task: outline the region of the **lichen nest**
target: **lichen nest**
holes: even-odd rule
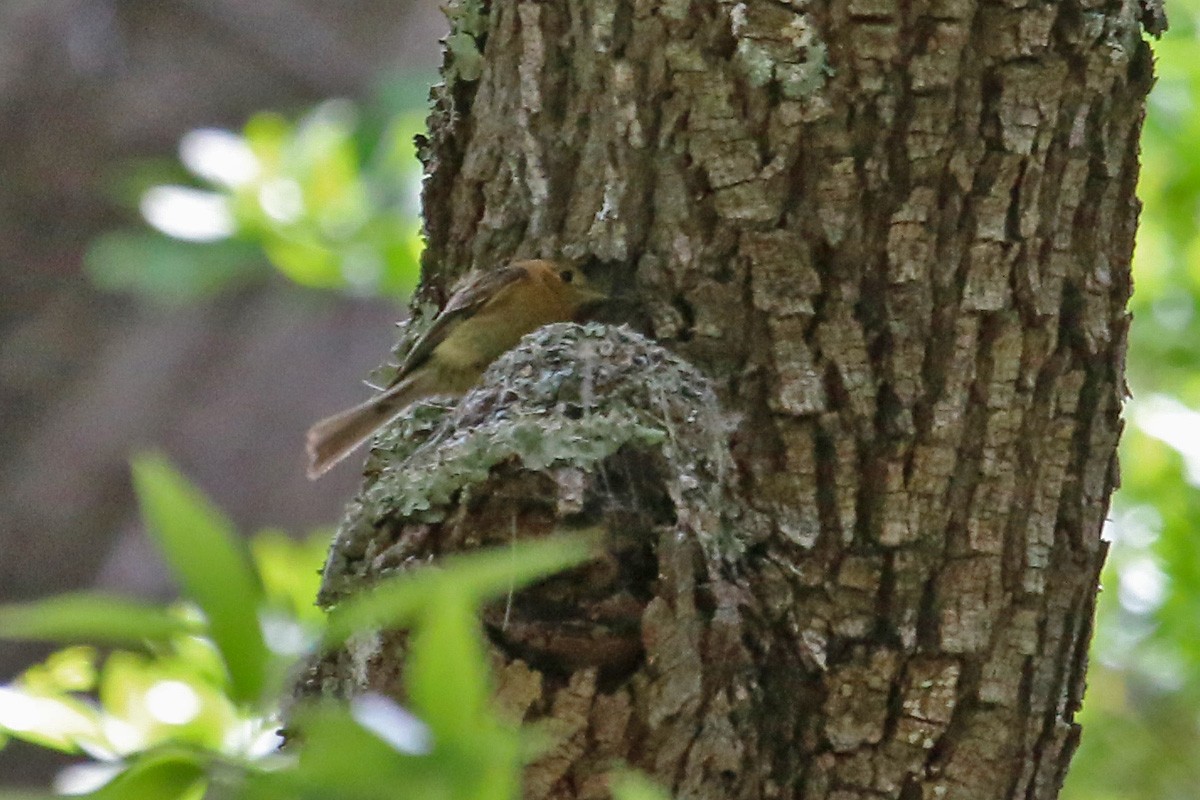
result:
[[[731,467],[728,445],[729,425],[708,380],[697,369],[657,344],[625,327],[565,323],[546,326],[531,334],[490,366],[477,387],[455,404],[443,400],[416,404],[378,436],[368,467],[366,483],[344,516],[326,570],[325,598],[350,575],[363,572],[379,530],[385,524],[436,523],[446,518],[466,489],[486,481],[498,465],[518,463],[523,469],[537,471],[561,467],[592,469],[627,445],[654,451],[665,461],[667,492],[674,507],[677,532],[694,537],[710,559],[730,560],[741,551],[733,530],[725,483]]]

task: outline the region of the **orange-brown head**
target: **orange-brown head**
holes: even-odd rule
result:
[[[526,295],[531,302],[540,301],[553,308],[553,313],[548,307],[546,316],[553,318],[547,321],[566,321],[572,319],[583,307],[602,301],[607,297],[606,293],[591,284],[580,268],[541,259],[518,262],[512,265],[523,270],[532,286],[524,287],[513,287],[519,296]]]

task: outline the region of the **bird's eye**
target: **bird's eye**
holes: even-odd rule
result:
[[[559,272],[561,280],[565,283],[572,283],[575,276],[574,272],[571,270],[563,270]]]

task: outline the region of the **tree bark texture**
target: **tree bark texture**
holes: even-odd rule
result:
[[[528,797],[605,798],[604,771],[620,760],[646,770],[679,798],[1055,798],[1076,743],[1089,635],[1104,547],[1099,536],[1117,471],[1140,121],[1153,67],[1141,29],[1158,21],[1129,0],[1057,1],[596,0],[460,2],[448,8],[454,27],[425,150],[428,240],[426,294],[435,298],[455,275],[518,255],[590,259],[619,289],[626,319],[708,378],[704,388],[652,345],[623,334],[577,336],[572,351],[607,391],[636,407],[638,376],[681,389],[657,410],[664,429],[705,427],[719,444],[623,435],[592,465],[500,456],[482,476],[431,501],[437,515],[379,503],[389,466],[375,473],[344,524],[326,579],[326,601],[382,572],[454,549],[586,523],[612,531],[613,552],[569,581],[519,596],[503,620],[489,612],[501,703],[515,718],[546,723],[560,744],[528,769]],[[564,431],[573,402],[589,409],[588,379],[538,412],[504,394],[504,370],[536,366],[537,341],[495,368],[445,431],[469,429],[509,402]],[[325,684],[396,692],[403,643],[386,638],[369,653],[326,668]],[[688,490],[717,481],[718,494]]]

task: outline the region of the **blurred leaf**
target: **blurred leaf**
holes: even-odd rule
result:
[[[263,246],[266,257],[288,278],[301,285],[316,288],[335,288],[343,284],[343,276],[335,252],[305,231],[286,234],[267,231],[264,236]]]
[[[23,673],[20,679],[22,685],[36,692],[48,693],[82,692],[95,688],[97,677],[96,662],[97,654],[94,648],[85,646],[74,646],[57,651],[49,656],[43,663],[32,666]]]
[[[516,543],[509,547],[447,558],[439,565],[426,567],[387,579],[368,590],[348,598],[331,611],[326,632],[326,646],[336,646],[357,632],[381,628],[411,626],[420,612],[428,606],[431,597],[441,597],[441,583],[447,585],[449,593],[477,606],[490,599],[585,561],[594,549],[594,538],[584,535],[565,535],[541,540]]]
[[[257,617],[263,601],[261,584],[242,541],[235,534],[231,525],[201,494],[174,471],[160,456],[142,455],[133,460],[134,483],[148,529],[159,546],[185,594],[197,603],[206,615],[211,633],[229,669],[232,695],[240,703],[261,699],[265,686],[270,655]]]
[[[185,752],[141,757],[126,770],[100,789],[85,796],[94,800],[175,800],[188,796],[205,777],[205,766],[196,756]]]
[[[297,128],[294,148],[304,193],[305,207],[313,211],[318,231],[335,240],[350,239],[363,225],[371,212],[360,176],[358,158],[352,138],[354,111],[344,104],[333,102],[324,104],[303,120]]]
[[[630,770],[620,770],[612,773],[610,777],[610,784],[614,800],[669,800],[670,795],[642,773]]]
[[[163,662],[176,661],[186,664],[191,674],[213,686],[226,686],[231,678],[218,644],[206,634],[175,639],[172,643],[170,653],[155,653],[156,657]],[[203,619],[202,612],[189,605],[193,609],[197,619]]]
[[[163,608],[104,594],[78,593],[59,596],[29,603],[0,606],[0,638],[58,641],[89,641],[136,645],[151,641],[161,641],[173,636],[196,632],[200,627]]]
[[[265,166],[268,171],[278,171],[286,142],[291,133],[291,125],[279,114],[271,112],[261,112],[252,116],[243,128],[243,136],[254,154]]]
[[[465,739],[442,738],[427,755],[411,753],[412,736],[401,730],[392,735],[367,730],[348,713],[344,705],[325,702],[301,709],[297,716],[300,755],[297,769],[252,777],[249,798],[260,800],[301,797],[323,798],[333,796],[369,800],[388,800],[398,797],[486,800],[517,800],[522,769],[514,734],[495,728],[494,723],[483,719],[484,727],[468,732]],[[412,723],[406,718],[398,724],[407,729]]]
[[[191,130],[180,141],[180,164],[145,161],[123,167],[118,185],[121,201],[138,207],[147,223],[166,235],[120,231],[96,240],[88,257],[89,271],[97,283],[112,290],[131,291],[162,301],[181,302],[207,297],[231,285],[263,278],[264,259],[291,280],[303,286],[365,294],[408,295],[416,285],[423,242],[418,195],[422,171],[413,142],[414,135],[424,131],[429,83],[416,87],[393,80],[364,111],[344,99],[322,102],[294,122],[272,112],[251,116],[240,133],[214,128]]]
[[[391,148],[393,131],[397,125],[401,128],[399,136],[407,140],[406,164],[419,173],[421,167],[417,161],[413,136],[425,131],[430,87],[438,82],[439,78],[436,72],[398,71],[381,75],[373,86],[372,101],[363,107],[356,133],[357,144],[365,160],[370,161],[375,157],[377,148]]]
[[[183,304],[210,297],[234,284],[246,283],[267,275],[262,257],[253,245],[234,240],[201,245],[170,238],[155,232],[118,231],[101,236],[93,242],[85,256],[85,267],[94,283],[105,290],[134,293],[153,300],[169,304]]]
[[[107,742],[100,711],[90,704],[70,695],[53,692],[32,691],[19,684],[0,687],[0,730],[9,736],[44,747],[66,753],[79,753],[82,747],[89,744],[103,747]]]
[[[299,619],[314,623],[323,623],[326,615],[316,604],[315,599],[320,586],[322,571],[332,538],[332,531],[318,531],[302,541],[296,541],[282,531],[270,529],[258,532],[250,541],[251,551],[263,582],[268,602],[288,612]]]
[[[474,734],[484,728],[490,687],[486,654],[472,597],[443,581],[433,589],[435,594],[427,599],[428,606],[411,638],[410,651],[406,660],[406,685],[414,707],[420,717],[428,722],[437,741],[470,741]]]
[[[295,716],[295,726],[300,732],[299,763],[292,773],[257,776],[252,782],[274,787],[275,791],[290,789],[302,797],[337,797],[349,800],[390,800],[397,797],[429,798],[450,797],[445,790],[446,776],[435,760],[399,751],[355,721],[344,704],[325,702],[300,708]]]
[[[149,658],[136,653],[117,652],[110,655],[102,669],[99,696],[105,712],[127,726],[131,738],[136,735],[138,750],[166,744],[187,744],[218,753],[228,741],[230,732],[241,722],[229,698],[224,693],[226,686],[209,682],[201,669],[195,671],[192,664],[182,659],[165,657]]]

